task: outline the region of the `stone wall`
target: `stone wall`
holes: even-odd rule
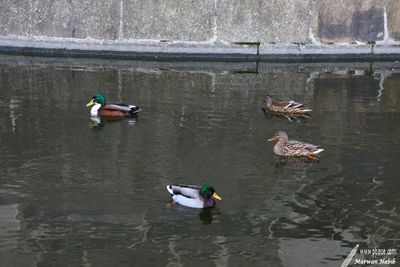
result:
[[[186,1],[172,0],[150,0],[146,1],[128,0],[110,0],[106,1],[84,0],[1,0],[0,5],[0,46],[41,47],[56,48],[51,45],[58,42],[66,45],[61,48],[71,48],[68,44],[80,44],[72,48],[94,50],[98,49],[132,51],[137,50],[133,44],[151,44],[155,51],[165,52],[165,48],[181,45],[186,46],[210,46],[212,52],[217,47],[237,48],[243,54],[266,53],[301,53],[299,46],[315,48],[337,45],[357,48],[360,53],[371,53],[370,45],[395,48],[394,53],[399,53],[396,47],[400,45],[400,0],[246,0],[190,0]],[[239,48],[245,46],[257,46],[257,50],[246,51]],[[81,44],[100,44],[100,48],[85,47]],[[323,53],[329,50],[325,50],[315,53]],[[196,48],[189,51],[196,53]]]

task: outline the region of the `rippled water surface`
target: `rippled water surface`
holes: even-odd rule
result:
[[[0,57],[0,168],[0,266],[339,266],[357,243],[363,248],[399,249],[400,222],[400,67],[397,63],[349,64],[334,63],[294,64],[163,63]],[[223,199],[214,209],[199,210],[167,205],[170,197],[164,186],[169,183],[212,184]],[[291,138],[322,145],[325,149],[319,161],[279,159],[272,152],[273,144],[265,141],[277,130],[285,130]],[[144,108],[138,117],[119,121],[93,121],[85,105],[95,92],[102,92],[111,100],[136,104]],[[262,112],[262,98],[265,94],[307,102],[313,109],[312,116],[307,120],[293,121]],[[356,258],[369,258],[357,252]]]

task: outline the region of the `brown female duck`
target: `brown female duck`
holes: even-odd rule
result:
[[[270,141],[277,141],[273,149],[274,153],[279,156],[305,156],[313,160],[317,160],[319,159],[315,156],[321,152],[325,150],[319,146],[294,140],[289,140],[287,134],[283,131],[279,131],[274,134],[276,135],[267,140]]]
[[[267,95],[264,99],[264,105],[266,109],[272,112],[288,114],[305,114],[312,111],[310,108],[306,107],[306,105],[292,100],[273,100],[271,96]]]

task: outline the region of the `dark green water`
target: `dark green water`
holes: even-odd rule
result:
[[[352,64],[277,64],[169,63],[39,59],[16,57],[0,57],[0,266],[340,266],[355,245],[365,248],[399,249],[400,235],[400,65],[396,63]],[[201,211],[178,206],[168,207],[169,195],[165,188],[168,183],[212,184],[223,199],[216,208]],[[319,162],[287,161],[277,158],[272,151],[273,144],[265,141],[277,130],[285,130],[291,138],[321,145],[325,148]],[[144,109],[137,118],[97,124],[90,119],[89,109],[84,106],[95,92],[102,92],[111,100],[140,105]],[[314,109],[310,119],[298,122],[271,116],[262,111],[262,97],[267,94],[307,102]],[[375,258],[356,253],[355,258]]]

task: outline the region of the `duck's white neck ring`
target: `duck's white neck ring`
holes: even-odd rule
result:
[[[91,109],[91,116],[98,116],[98,111],[101,107],[101,104],[97,103],[95,103]]]

